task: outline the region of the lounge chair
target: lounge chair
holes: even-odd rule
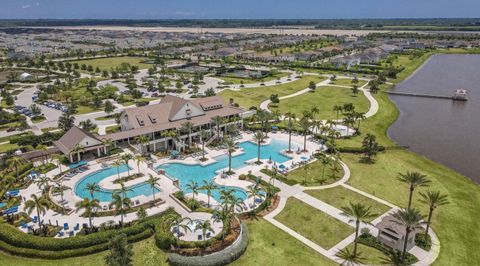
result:
[[[70,229],[69,228],[69,227],[68,223],[64,223],[63,229],[66,230]]]
[[[78,231],[80,226],[79,227],[79,223],[77,223],[74,227],[74,231]]]
[[[197,238],[198,240],[202,240],[202,235],[198,235]]]
[[[69,237],[73,237],[74,235],[74,231],[69,231]]]
[[[211,237],[211,233],[209,232],[207,232],[206,236],[206,240],[207,239]]]
[[[65,236],[64,235],[64,233],[65,232],[62,231],[58,232],[58,236],[61,237]]]

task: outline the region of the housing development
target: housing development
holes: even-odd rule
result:
[[[6,21],[0,32],[0,263],[4,265],[293,265],[478,265],[480,260],[475,248],[480,242],[478,235],[479,199],[478,176],[463,168],[448,157],[450,147],[435,141],[439,137],[448,145],[452,133],[438,131],[436,112],[455,113],[449,123],[461,129],[477,100],[474,76],[465,69],[477,69],[480,40],[476,31],[380,30],[335,29],[335,34],[323,30],[321,21],[310,27],[304,25],[225,28],[131,26],[127,26],[75,25],[76,21],[57,25],[11,25],[19,22]],[[459,161],[472,159],[467,148]],[[413,90],[416,86],[441,88],[429,90]],[[449,67],[453,62],[462,73],[458,74]],[[252,20],[237,23],[271,23]]]

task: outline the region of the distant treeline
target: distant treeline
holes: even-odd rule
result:
[[[115,26],[135,26],[152,27],[156,26],[175,27],[210,27],[214,28],[239,27],[298,27],[305,26],[323,29],[366,29],[417,30],[451,30],[474,31],[480,30],[480,18],[433,18],[429,19],[231,19],[208,19],[196,20],[192,19],[184,20],[133,20],[115,19],[107,20],[85,19],[44,19],[22,20],[0,20],[0,27],[52,26],[92,26],[96,25]]]

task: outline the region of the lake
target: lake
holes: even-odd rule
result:
[[[407,146],[411,150],[450,167],[474,180],[476,183],[480,183],[480,55],[435,55],[429,60],[409,78],[398,84],[393,91],[412,92],[439,95],[452,95],[456,89],[467,89],[469,93],[469,100],[465,102],[440,99],[390,95],[391,99],[395,102],[400,111],[398,119],[389,129],[388,133],[391,138],[402,146]]]

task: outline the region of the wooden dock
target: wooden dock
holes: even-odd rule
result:
[[[403,92],[387,91],[384,93],[386,93],[390,95],[396,95],[405,96],[418,97],[431,98],[442,99],[457,100],[461,101],[465,101],[468,99],[464,98],[458,98],[454,96],[441,95],[425,94],[417,93]]]

